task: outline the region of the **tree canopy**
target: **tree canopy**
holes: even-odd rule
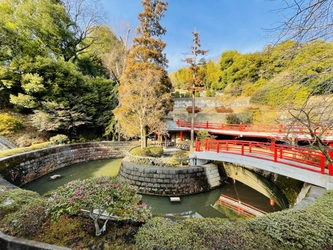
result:
[[[52,133],[64,133],[75,137],[80,130],[92,130],[102,135],[104,130],[112,116],[112,110],[117,104],[115,82],[109,79],[109,74],[107,68],[103,63],[103,56],[111,51],[119,41],[109,27],[98,25],[97,16],[95,12],[89,15],[88,0],[63,2],[52,0],[35,1],[31,0],[23,1],[13,0],[15,1],[0,1],[0,39],[0,108],[14,108],[22,113],[30,114],[34,125],[41,131],[46,131]],[[91,20],[85,24],[83,20]]]

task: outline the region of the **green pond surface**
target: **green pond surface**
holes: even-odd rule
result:
[[[271,204],[270,199],[250,187],[243,184],[242,182],[229,180],[221,187],[208,192],[180,197],[181,202],[171,202],[169,197],[160,196],[142,195],[144,203],[151,207],[153,213],[162,216],[201,217],[217,217],[229,219],[243,218],[243,214],[238,214],[237,209],[229,209],[219,204],[218,200],[221,194],[234,198],[243,203],[246,203],[263,211],[268,212],[272,212],[281,210],[281,208],[275,204]],[[46,196],[51,195],[52,191],[58,187],[67,183],[73,180],[89,178],[89,177],[110,176],[115,176],[118,174],[122,159],[110,159],[106,160],[99,160],[77,164],[57,170],[34,181],[23,186],[22,188],[34,191]],[[54,180],[50,180],[50,176],[58,174],[63,177]]]

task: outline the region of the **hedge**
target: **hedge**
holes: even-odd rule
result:
[[[274,249],[285,250],[328,249],[333,249],[333,191],[328,191],[322,196],[315,203],[301,210],[286,210],[259,217],[252,219],[231,222],[221,218],[191,219],[175,222],[159,218],[154,218],[142,227],[139,231],[136,237],[136,245],[138,249],[236,249],[261,249],[265,250]]]

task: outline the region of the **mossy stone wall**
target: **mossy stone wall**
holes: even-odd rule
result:
[[[20,186],[60,168],[75,164],[75,163],[86,162],[94,160],[102,159],[121,158],[125,157],[127,151],[136,146],[137,142],[99,142],[97,143],[90,143],[72,144],[60,146],[56,146],[17,155],[0,159],[0,175],[2,175],[4,179],[17,186]]]
[[[180,196],[208,191],[217,187],[220,186],[220,176],[217,166],[201,166],[191,167],[173,168],[150,166],[145,166],[129,162],[126,158],[122,161],[122,165],[118,174],[120,177],[129,181],[135,186],[139,187],[139,192],[145,194],[167,196]]]

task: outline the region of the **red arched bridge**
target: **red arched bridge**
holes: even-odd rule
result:
[[[327,160],[322,152],[305,148],[278,144],[273,141],[269,143],[249,141],[231,140],[214,140],[210,140],[196,141],[196,146],[195,151],[189,157],[197,161],[194,165],[199,165],[211,160],[235,163],[272,172],[296,179],[328,189],[333,189],[333,166]]]
[[[196,131],[201,130],[206,130],[211,133],[216,134],[221,134],[234,136],[239,137],[248,137],[267,138],[271,138],[283,140],[287,137],[290,138],[294,137],[294,139],[305,140],[312,139],[308,133],[308,129],[304,126],[300,125],[269,124],[229,124],[209,122],[194,122],[194,128]],[[312,129],[318,135],[319,133],[324,141],[333,142],[333,130],[327,128],[322,132],[319,127]],[[191,122],[187,121],[182,121],[178,120],[176,122],[179,127],[184,129],[191,130]],[[181,134],[180,139],[182,139],[182,132]]]

